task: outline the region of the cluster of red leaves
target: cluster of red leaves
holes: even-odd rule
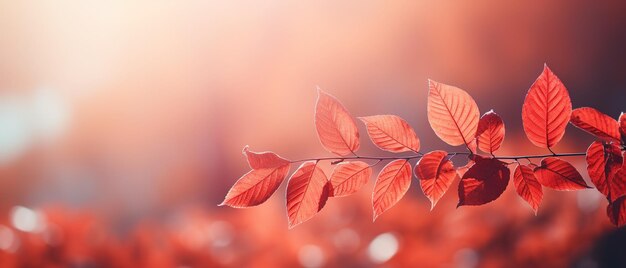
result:
[[[507,188],[511,175],[508,165],[517,164],[512,174],[516,191],[536,212],[543,197],[542,186],[563,191],[577,190],[590,188],[576,169],[551,149],[563,138],[568,122],[581,129],[594,135],[597,139],[588,149],[586,155],[589,176],[596,187],[609,201],[607,213],[612,223],[620,226],[626,224],[626,169],[624,148],[626,141],[626,115],[622,114],[618,121],[592,108],[584,107],[573,110],[568,92],[561,80],[545,65],[544,70],[528,90],[522,109],[523,127],[528,138],[535,146],[548,149],[551,154],[543,156],[515,156],[499,157],[494,154],[501,146],[505,135],[505,126],[500,116],[491,110],[481,117],[477,104],[467,92],[459,88],[429,80],[427,115],[431,127],[440,139],[452,146],[462,145],[468,149],[468,164],[456,169],[450,158],[458,154],[439,150],[421,154],[419,138],[406,121],[396,115],[378,115],[359,118],[365,125],[371,141],[380,149],[395,153],[411,152],[415,155],[392,158],[361,157],[356,154],[360,146],[358,129],[355,121],[344,106],[334,97],[320,90],[315,113],[315,125],[322,147],[340,157],[334,158],[321,158],[303,162],[288,180],[286,199],[289,224],[291,228],[311,218],[323,208],[328,198],[352,194],[364,186],[372,173],[372,166],[384,160],[391,160],[377,175],[372,196],[373,220],[397,203],[409,189],[412,178],[411,160],[419,159],[414,169],[424,194],[431,200],[431,210],[456,178],[460,178],[458,190],[459,201],[457,206],[486,204],[498,198]],[[244,152],[252,170],[240,178],[230,190],[222,204],[238,208],[258,205],[264,202],[275,192],[287,175],[291,164],[299,161],[289,161],[271,152],[255,153],[245,147]],[[337,165],[329,179],[318,165],[319,161],[333,159]],[[529,158],[543,157],[539,165],[532,163]],[[360,161],[365,159],[379,160],[373,165]],[[528,159],[529,164],[522,164],[519,159]],[[487,153],[479,156],[477,150]],[[509,163],[503,159],[516,160]]]

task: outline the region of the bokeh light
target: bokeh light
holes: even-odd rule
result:
[[[368,249],[368,254],[371,260],[375,263],[383,263],[387,261],[393,257],[397,252],[399,248],[399,244],[397,238],[393,234],[389,233],[384,233],[375,237],[370,243]]]

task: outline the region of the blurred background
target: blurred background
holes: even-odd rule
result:
[[[582,5],[572,1],[508,2],[493,0],[465,1],[319,1],[312,3],[287,3],[280,1],[0,1],[0,267],[405,267],[600,267],[624,264],[626,231],[612,226],[605,214],[607,202],[595,189],[573,192],[544,191],[544,201],[536,216],[510,185],[503,197],[485,206],[456,208],[456,182],[432,212],[416,180],[403,201],[371,223],[371,183],[355,196],[332,199],[316,217],[292,230],[287,229],[284,185],[263,205],[245,210],[218,206],[233,183],[249,169],[240,151],[246,144],[256,151],[271,150],[288,159],[329,156],[318,143],[312,120],[317,86],[339,98],[353,115],[398,114],[416,128],[424,152],[436,149],[454,150],[436,138],[426,119],[427,78],[464,88],[474,97],[483,113],[493,108],[506,121],[506,138],[499,154],[545,153],[527,140],[521,125],[521,108],[526,92],[546,62],[568,87],[574,107],[592,106],[616,118],[626,107],[625,3]],[[560,152],[584,152],[593,139],[570,125],[564,138],[555,149]],[[382,155],[369,141],[361,124],[361,154]],[[576,167],[586,176],[584,158],[571,158]]]

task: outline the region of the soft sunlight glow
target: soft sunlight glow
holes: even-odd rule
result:
[[[17,206],[12,209],[11,214],[11,222],[13,226],[17,229],[21,231],[28,232],[35,232],[43,230],[44,224],[43,220],[43,216],[36,212],[28,208],[20,206]]]
[[[70,108],[68,104],[59,92],[49,89],[40,89],[33,92],[19,95],[0,95],[0,164],[8,163],[21,155],[38,141],[52,141],[62,135],[68,127],[70,112]]]
[[[234,234],[233,226],[229,223],[224,221],[216,221],[211,223],[208,229],[209,235],[212,242],[212,246],[217,247],[225,247],[231,244]]]
[[[5,164],[23,153],[31,142],[33,133],[29,131],[29,124],[25,119],[27,111],[20,99],[13,96],[0,96],[0,164]]]
[[[62,135],[68,126],[69,116],[69,106],[64,98],[57,92],[47,88],[43,88],[34,92],[30,101],[33,117],[34,132],[39,134],[42,139],[49,140],[56,138]]]
[[[300,250],[298,254],[298,258],[301,265],[308,268],[320,267],[324,265],[325,261],[325,257],[323,251],[318,246],[314,245],[304,245]]]
[[[14,252],[17,248],[19,244],[18,243],[17,237],[13,231],[9,228],[5,226],[1,225],[0,226],[0,250],[2,250],[10,252]]]
[[[597,191],[577,191],[576,196],[577,204],[579,209],[584,212],[589,213],[593,212],[598,209],[603,198],[602,194]]]
[[[368,250],[368,254],[371,260],[376,263],[383,263],[387,261],[393,257],[397,252],[399,248],[399,244],[396,236],[390,233],[384,233],[379,235],[371,241]]]

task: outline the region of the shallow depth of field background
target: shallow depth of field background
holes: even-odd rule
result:
[[[317,86],[339,98],[353,115],[398,114],[412,124],[421,140],[423,153],[435,149],[454,150],[436,138],[426,119],[427,78],[462,87],[474,97],[483,113],[493,108],[506,122],[506,137],[499,155],[545,153],[527,140],[521,126],[521,108],[526,92],[546,62],[568,87],[574,107],[592,106],[616,118],[626,107],[626,17],[622,6],[583,6],[567,1],[503,3],[499,1],[408,1],[404,3],[352,1],[318,1],[308,4],[290,4],[277,1],[0,1],[0,267],[20,265],[42,267],[205,267],[228,266],[241,267],[400,266],[443,267],[558,266],[596,267],[617,262],[618,251],[624,251],[626,231],[611,226],[605,214],[607,202],[597,191],[559,192],[544,188],[544,200],[537,215],[516,195],[512,182],[503,197],[485,206],[456,208],[456,182],[432,212],[415,178],[406,197],[372,224],[371,184],[354,196],[330,199],[319,215],[292,230],[287,229],[284,185],[263,205],[248,209],[217,207],[230,187],[248,168],[240,150],[246,145],[257,151],[271,150],[289,159],[331,155],[320,147],[312,120]],[[583,152],[593,139],[570,125],[564,138],[555,149],[560,152]],[[388,155],[371,146],[361,122],[361,155]],[[573,162],[587,180],[584,158],[571,158]]]

